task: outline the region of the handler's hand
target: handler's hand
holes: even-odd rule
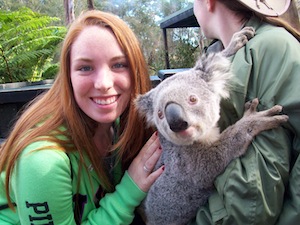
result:
[[[164,169],[164,165],[155,171],[153,171],[154,167],[160,156],[162,152],[162,151],[157,133],[156,131],[147,142],[136,157],[131,164],[128,169],[128,172],[130,176],[142,191],[147,192],[151,186],[155,181],[162,173]]]

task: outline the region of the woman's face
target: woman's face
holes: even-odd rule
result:
[[[129,66],[126,57],[120,47],[114,35],[109,29],[96,26],[88,26],[79,35],[71,47],[70,62],[71,81],[76,102],[83,112],[92,119],[100,123],[111,123],[123,113],[130,100],[132,87]]]

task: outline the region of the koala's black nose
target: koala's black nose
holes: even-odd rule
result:
[[[174,103],[170,103],[166,105],[165,110],[165,116],[169,125],[170,129],[174,132],[179,132],[184,130],[188,128],[188,122],[185,121],[184,117],[184,113],[183,108],[178,104]]]

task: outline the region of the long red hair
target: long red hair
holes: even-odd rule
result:
[[[83,29],[88,26],[95,25],[106,27],[112,31],[125,54],[129,63],[133,86],[130,103],[121,116],[120,120],[119,139],[112,150],[118,149],[118,159],[122,160],[123,167],[126,169],[132,160],[138,153],[150,135],[151,131],[146,129],[146,124],[138,115],[135,109],[133,102],[136,95],[147,92],[151,88],[151,84],[146,63],[136,36],[125,22],[113,14],[92,10],[84,13],[77,18],[70,26],[68,32],[62,45],[60,61],[60,70],[51,88],[46,93],[39,96],[31,102],[16,123],[2,148],[0,152],[0,172],[6,171],[6,194],[11,208],[12,206],[9,196],[9,188],[10,177],[17,159],[20,154],[25,147],[34,141],[47,139],[60,144],[64,152],[78,151],[80,156],[80,163],[84,168],[83,161],[83,150],[89,158],[93,166],[107,191],[112,191],[113,187],[108,178],[104,169],[104,165],[101,157],[96,148],[92,138],[94,134],[95,127],[95,123],[83,113],[76,103],[73,92],[70,77],[70,51],[73,43]],[[49,135],[54,131],[59,134],[66,136],[67,140],[59,140],[56,135]],[[67,130],[57,129],[63,126]]]

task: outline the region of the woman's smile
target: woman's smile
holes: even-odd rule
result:
[[[114,103],[118,100],[119,96],[120,95],[113,95],[115,96],[100,97],[96,97],[92,98],[92,101],[99,105],[109,105]]]

